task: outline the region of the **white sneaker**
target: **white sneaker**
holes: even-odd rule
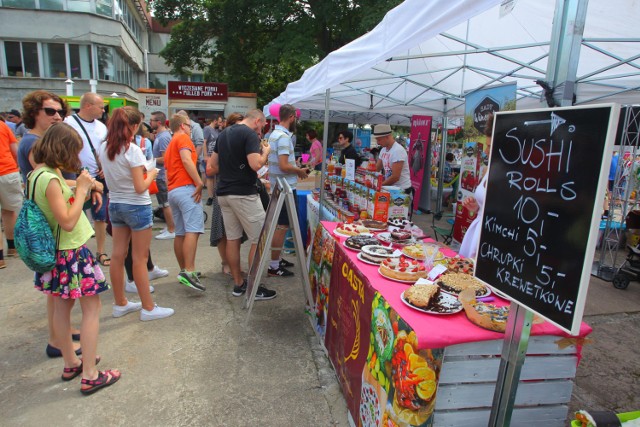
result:
[[[170,232],[166,229],[162,231],[162,232],[155,236],[155,239],[162,240],[167,240],[174,239],[175,237],[175,232]]]
[[[128,301],[125,306],[113,305],[112,313],[113,317],[117,318],[133,312],[138,311],[142,309],[142,304],[139,302],[134,302]]]
[[[134,281],[132,281],[126,280],[125,289],[126,292],[131,293],[138,293],[136,285]],[[154,292],[154,287],[151,285],[149,285],[150,290],[150,294]]]
[[[149,311],[142,309],[140,315],[140,321],[147,321],[159,319],[169,317],[174,314],[174,310],[170,308],[165,308],[155,305],[153,310]]]
[[[166,270],[159,268],[156,264],[153,269],[153,270],[148,272],[149,280],[154,280],[160,278],[167,277],[169,274],[168,270]]]

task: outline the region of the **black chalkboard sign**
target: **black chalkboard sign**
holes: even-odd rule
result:
[[[592,106],[496,113],[486,194],[476,263],[476,277],[570,333],[577,334],[582,317],[609,170],[611,151],[618,119],[619,108],[613,105]]]

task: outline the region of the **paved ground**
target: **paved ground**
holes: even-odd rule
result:
[[[134,313],[118,319],[111,318],[112,292],[104,293],[99,350],[102,358],[101,367],[116,367],[123,371],[120,383],[89,398],[79,395],[79,381],[61,382],[62,361],[45,357],[46,321],[44,297],[32,288],[31,274],[19,260],[9,260],[8,268],[0,271],[0,412],[3,426],[37,426],[41,425],[106,426],[144,425],[153,426],[347,426],[346,406],[332,370],[317,342],[303,309],[303,291],[298,280],[265,278],[264,283],[280,292],[275,300],[256,303],[247,327],[242,326],[247,314],[242,308],[243,299],[231,297],[231,281],[221,273],[217,250],[208,246],[208,236],[202,236],[196,264],[205,274],[206,293],[201,294],[177,284],[175,277],[178,271],[172,252],[172,241],[153,241],[152,254],[157,264],[170,270],[170,276],[154,282],[156,303],[177,309],[173,318],[142,323]],[[640,361],[636,352],[640,326],[640,284],[633,282],[626,291],[616,290],[608,283],[593,278],[590,289],[585,320],[594,327],[593,343],[584,347],[584,358],[579,367],[571,408],[611,409],[626,411],[640,408]],[[429,232],[432,216],[423,214],[415,220]],[[74,325],[80,324],[80,310],[78,306],[73,312]]]

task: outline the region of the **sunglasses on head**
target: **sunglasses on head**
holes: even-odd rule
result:
[[[42,109],[48,117],[49,116],[54,116],[57,112],[59,116],[63,118],[66,116],[66,110],[61,109],[59,110],[53,108],[47,107],[43,107]]]

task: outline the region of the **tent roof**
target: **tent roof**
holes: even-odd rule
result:
[[[513,10],[501,18],[499,0],[406,0],[388,13],[372,31],[331,53],[319,63],[307,70],[300,80],[289,84],[284,92],[271,102],[292,104],[303,110],[303,118],[323,121],[326,89],[330,89],[331,121],[343,122],[408,124],[408,119],[412,114],[464,116],[464,98],[467,93],[484,87],[515,82],[517,86],[517,109],[541,107],[542,88],[534,81],[546,79],[555,2],[534,0],[517,0]],[[577,68],[576,91],[576,104],[603,102],[640,103],[640,32],[640,3],[633,0],[590,0]]]

